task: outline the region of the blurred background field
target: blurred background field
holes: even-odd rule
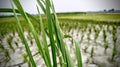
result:
[[[60,22],[60,24],[59,22],[61,28],[64,33],[64,34],[72,36],[75,39],[79,42],[81,50],[82,55],[83,67],[120,67],[120,27],[120,14],[112,13],[81,13],[77,12],[79,13],[58,13],[57,15]],[[29,65],[29,62],[28,65],[26,60],[25,62],[26,52],[24,52],[25,48],[23,46],[18,34],[17,33],[17,29],[16,22],[15,18],[11,16],[12,17],[1,17],[0,20],[0,62],[1,66],[20,66],[25,67]],[[30,30],[27,23],[26,22],[20,15],[19,18],[21,24],[24,29],[24,34],[25,34],[29,44],[31,50],[33,54],[38,67],[43,67],[44,65],[44,64],[40,58],[37,58],[36,46],[34,45],[35,43],[34,39],[30,32],[29,32]],[[65,42],[67,42],[67,46],[70,48],[68,49],[71,53],[71,55],[76,65],[76,61],[73,50],[72,43],[71,39],[65,39]],[[38,34],[39,32],[39,36],[41,39],[41,35],[39,29],[39,25],[31,19],[31,20]],[[43,14],[42,17],[44,24],[46,30],[47,28],[47,26],[46,19]],[[33,16],[37,19],[39,19],[37,15],[35,15]],[[19,60],[18,62],[16,61]]]

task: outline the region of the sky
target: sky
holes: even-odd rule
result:
[[[114,9],[119,10],[120,10],[119,3],[120,5],[120,0],[53,0],[56,12],[75,12],[90,11],[97,11],[106,9],[106,10],[114,8]],[[21,3],[26,12],[33,14],[37,14],[36,5],[37,4],[36,0],[20,0]],[[9,1],[11,0],[0,0],[0,8],[11,8],[11,5]]]

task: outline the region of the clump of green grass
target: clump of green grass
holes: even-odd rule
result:
[[[14,43],[17,47],[18,49],[19,46],[17,41],[14,42]]]
[[[9,62],[11,58],[10,59],[10,55],[8,51],[2,44],[1,42],[0,44],[0,52],[2,53],[3,52],[5,56],[0,58],[0,62],[4,62],[8,63]]]
[[[88,31],[87,35],[88,43],[89,45],[91,38],[90,40],[91,28],[89,28]]]
[[[99,35],[100,31],[101,30],[96,29],[96,27],[93,27],[95,34],[94,40],[96,44],[96,41]]]
[[[93,58],[94,50],[94,45],[91,49],[91,52],[90,57]]]
[[[10,59],[10,55],[8,51],[6,49],[5,52],[5,61],[6,63],[10,61],[11,57]]]
[[[64,41],[64,35],[60,28],[59,23],[54,7],[52,0],[37,0],[37,1],[39,5],[39,7],[37,7],[38,12],[39,16],[39,21],[31,15],[25,12],[21,5],[22,4],[18,1],[20,0],[13,0],[14,3],[17,9],[14,9],[13,3],[12,5],[13,11],[15,18],[17,22],[16,21],[17,28],[16,26],[19,35],[26,49],[26,52],[29,58],[29,62],[30,64],[29,66],[35,67],[37,66],[35,62],[32,54],[28,45],[27,39],[25,38],[24,31],[25,31],[24,28],[20,22],[20,21],[17,15],[16,14],[16,13],[20,13],[24,19],[25,19],[27,24],[28,24],[28,29],[29,27],[31,34],[32,32],[33,37],[35,40],[35,42],[38,48],[39,55],[41,55],[47,67],[57,67],[58,65],[57,61],[58,62],[59,62],[61,67],[74,67],[74,62],[73,62],[67,47],[65,46],[67,45]],[[78,67],[82,67],[82,60],[79,46],[77,42],[73,39],[75,45],[73,46],[75,46],[76,58],[78,63],[77,64]],[[45,15],[47,22],[47,28],[46,30],[43,24],[43,21],[41,17],[40,10],[39,12],[39,8],[40,6],[43,11]],[[35,28],[31,20],[30,19],[30,18],[39,25],[39,29],[37,30],[35,30]],[[3,12],[12,12],[11,9],[2,9]],[[40,32],[42,36],[42,40],[40,40],[38,36],[39,32],[40,31],[42,32]],[[52,54],[52,58],[50,58],[50,52],[49,52],[48,48],[51,48],[52,53],[51,54]],[[47,42],[46,37],[48,37],[50,41],[50,46]],[[59,60],[57,60],[57,57],[59,57]],[[9,53],[6,53],[6,57],[7,55]],[[9,43],[9,40],[8,41]]]
[[[83,35],[82,33],[80,43],[82,43],[84,37],[84,33]]]
[[[84,51],[86,54],[87,52],[88,46],[85,46]]]
[[[8,45],[10,49],[14,52],[15,52],[15,50],[12,44],[12,40],[13,38],[11,35],[7,40]]]
[[[5,49],[3,45],[2,45],[0,41],[0,46],[1,50],[0,48],[1,51]]]
[[[103,30],[103,35],[104,47],[105,48],[104,53],[106,53],[106,49],[107,50],[109,46],[107,40],[107,36],[105,30]]]
[[[117,53],[117,47],[116,43],[117,39],[117,33],[116,35],[117,31],[117,30],[115,26],[113,26],[112,35],[113,33],[113,49],[112,56],[111,60],[113,61],[115,56]]]

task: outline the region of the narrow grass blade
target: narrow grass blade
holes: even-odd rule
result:
[[[32,67],[36,67],[36,64],[34,60],[29,47],[26,39],[24,35],[23,30],[20,23],[18,18],[17,17],[16,13],[14,9],[13,4],[12,5],[12,6],[15,18],[16,18],[19,31],[19,33],[21,36],[22,41],[25,45],[26,51],[29,57],[30,61],[32,65]]]
[[[39,8],[37,6],[38,14],[39,14],[39,18],[40,22],[39,21],[41,32],[42,37],[43,41],[42,39],[44,45],[45,53],[48,59],[48,62],[51,63],[50,56],[48,48],[46,36],[46,31],[45,33],[44,27],[40,13]],[[51,66],[53,65],[51,64],[50,64]]]
[[[76,58],[78,63],[78,67],[82,67],[82,58],[79,45],[77,41],[73,40],[75,44],[75,48]]]

